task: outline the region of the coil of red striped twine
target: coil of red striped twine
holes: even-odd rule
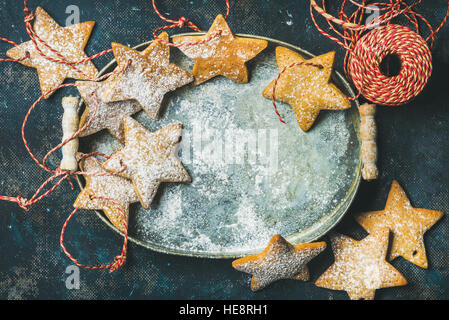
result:
[[[155,0],[152,1],[153,8],[155,12],[162,20],[166,22],[171,23],[171,25],[163,26],[158,28],[154,30],[153,35],[154,39],[169,46],[176,47],[188,46],[192,46],[202,44],[207,42],[221,35],[221,31],[215,32],[205,39],[199,41],[189,42],[185,42],[177,44],[171,43],[159,38],[157,34],[160,31],[169,29],[177,27],[181,28],[185,26],[197,32],[205,32],[200,29],[192,22],[188,19],[182,16],[177,20],[168,19],[162,15],[156,5]],[[226,20],[229,15],[230,11],[230,5],[229,0],[225,0],[226,6],[226,13],[224,17]]]
[[[443,20],[437,28],[433,29],[427,19],[413,9],[423,0],[416,1],[410,5],[404,0],[390,0],[386,3],[377,2],[369,4],[369,1],[365,0],[358,2],[354,0],[343,0],[339,13],[339,19],[327,13],[324,0],[321,7],[314,0],[310,0],[310,13],[314,24],[321,33],[346,49],[345,70],[347,77],[351,79],[358,92],[357,96],[352,99],[362,95],[368,100],[377,104],[391,106],[397,106],[405,104],[417,96],[425,87],[432,72],[432,56],[427,41],[431,40],[433,45],[434,37],[447,21],[449,14],[449,7]],[[385,75],[381,70],[380,66],[384,59],[393,55],[397,56],[401,64],[400,73],[394,76]],[[322,29],[318,24],[314,15],[314,11],[325,18],[330,28],[336,35],[335,37]],[[414,27],[414,31],[407,27],[391,23],[392,19],[403,15]],[[378,11],[379,17],[367,24],[363,24],[363,19],[367,10]],[[419,33],[419,21],[423,21],[429,30],[430,34],[425,40]],[[348,3],[355,5],[357,9],[350,15],[345,14],[345,10]],[[338,31],[337,26],[341,27],[343,31]]]
[[[72,135],[53,148],[46,154],[41,163],[31,150],[28,144],[25,134],[25,128],[31,113],[39,103],[43,100],[45,96],[62,88],[75,86],[74,82],[61,85],[42,94],[30,107],[24,118],[21,130],[22,140],[27,151],[36,164],[44,170],[52,174],[47,180],[42,183],[30,199],[26,199],[19,195],[15,197],[0,195],[0,200],[8,201],[17,203],[22,210],[29,211],[31,206],[44,198],[54,191],[63,181],[68,180],[73,191],[74,187],[69,177],[80,175],[90,175],[94,176],[115,175],[126,169],[125,165],[116,172],[109,173],[74,171],[76,172],[63,171],[59,166],[55,169],[51,169],[46,163],[49,156],[61,148],[70,141],[76,138],[89,126],[96,114],[98,103],[94,92],[94,110],[87,122]],[[84,75],[76,66],[101,56],[112,51],[112,49],[105,50],[90,57],[77,61],[69,61],[61,54],[50,46],[35,33],[31,23],[34,19],[34,15],[27,6],[28,0],[24,0],[24,10],[25,16],[24,21],[27,32],[35,47],[39,54],[49,61],[68,65],[77,72]],[[68,217],[61,231],[60,245],[66,255],[76,264],[81,267],[89,269],[111,269],[108,271],[113,272],[123,265],[126,259],[128,238],[127,229],[128,227],[122,210],[114,199],[107,198],[103,197],[93,196],[110,202],[114,205],[118,207],[124,218],[124,240],[121,254],[115,257],[114,262],[106,265],[96,266],[87,266],[80,263],[68,252],[63,243],[63,236],[66,228],[69,221],[77,210],[76,208]],[[131,61],[127,61],[129,62],[121,68],[89,81],[101,81],[113,74],[121,73],[130,66]],[[24,57],[17,59],[1,58],[0,62],[20,62],[29,57],[29,53]],[[99,156],[107,158],[109,157],[103,153],[93,152],[83,156],[79,161],[92,156]],[[44,53],[39,46],[39,43],[49,49],[56,57],[49,56]],[[4,37],[0,37],[0,41],[6,42],[14,46],[18,45],[17,43]],[[42,193],[43,189],[57,178],[56,183],[46,191]]]

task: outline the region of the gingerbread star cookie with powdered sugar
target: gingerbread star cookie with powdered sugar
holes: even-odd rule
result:
[[[114,77],[114,76],[102,82],[88,81],[77,81],[76,86],[85,104],[85,109],[80,119],[79,127],[82,128],[85,124],[93,115],[93,117],[89,125],[78,136],[83,137],[91,135],[105,129],[121,142],[124,143],[123,120],[126,115],[131,115],[141,110],[140,104],[134,100],[111,102],[105,102],[102,98],[104,90],[111,82]],[[95,110],[95,99],[97,105]]]
[[[320,110],[337,110],[348,109],[351,105],[349,99],[333,84],[329,82],[332,74],[335,52],[330,52],[307,60],[297,53],[285,47],[276,47],[276,57],[279,71],[283,72],[277,80],[273,80],[264,90],[262,94],[265,98],[272,99],[274,86],[276,83],[275,92],[275,99],[282,102],[289,104],[292,108],[300,128],[304,131],[308,131],[312,126],[318,116]],[[300,63],[308,63],[300,65],[294,65]]]
[[[78,24],[62,27],[56,23],[50,15],[40,7],[36,7],[34,29],[35,33],[53,49],[60,53],[68,62],[77,62],[89,57],[83,52],[94,26],[95,21],[90,21]],[[31,39],[11,49],[6,53],[10,58],[17,59],[25,57],[29,52],[29,57],[19,62],[29,67],[36,68],[39,76],[40,85],[42,93],[46,94],[45,99],[52,94],[47,92],[54,89],[63,83],[66,78],[72,78],[82,80],[94,78],[98,71],[91,61],[73,65],[82,72],[77,72],[74,68],[66,64],[51,61],[42,56],[35,46]],[[45,55],[57,60],[62,60],[56,53],[53,52],[43,44],[36,40],[39,48]]]
[[[385,260],[387,252],[389,239],[389,231],[386,227],[374,231],[359,242],[349,237],[338,234],[331,236],[331,243],[335,260],[334,264],[325,271],[317,280],[315,284],[319,287],[335,290],[342,290],[346,291],[352,300],[373,300],[374,298],[376,289],[407,285],[407,280],[394,267]]]
[[[266,40],[238,37],[234,36],[225,19],[222,15],[218,15],[207,33],[203,36],[182,36],[173,38],[173,42],[178,45],[184,43],[196,43],[193,45],[183,45],[178,48],[190,58],[194,59],[195,63],[192,72],[195,78],[195,84],[199,84],[219,75],[224,76],[234,81],[244,83],[248,83],[248,71],[245,63],[253,58],[267,47],[268,43]]]
[[[236,269],[253,275],[250,287],[253,292],[264,288],[268,285],[281,279],[288,279],[301,280],[305,281],[309,280],[309,272],[307,263],[324,250],[326,246],[325,242],[310,243],[293,245],[286,241],[282,236],[278,234],[272,237],[266,249],[261,253],[236,260],[231,265]]]
[[[156,119],[164,96],[167,93],[185,85],[195,80],[192,75],[183,69],[174,64],[169,62],[170,52],[169,46],[155,40],[149,47],[142,52],[137,51],[126,46],[116,43],[112,43],[112,48],[119,68],[125,67],[129,60],[131,64],[124,70],[122,74],[116,77],[109,87],[104,93],[102,99],[107,102],[123,101],[132,99],[138,101],[144,110],[152,119]],[[164,41],[168,41],[168,37],[167,33],[163,33],[158,37]]]
[[[123,232],[125,229],[125,222],[128,223],[129,208],[129,204],[140,201],[134,189],[131,181],[117,175],[110,175],[107,171],[103,169],[101,163],[96,158],[90,157],[83,159],[83,154],[78,153],[76,158],[81,159],[79,164],[81,169],[85,172],[90,173],[107,173],[107,175],[94,175],[84,174],[86,184],[78,196],[74,204],[74,208],[97,210],[103,210],[105,214],[114,226]],[[119,210],[115,204],[109,200],[92,197],[93,196],[102,197],[114,200],[120,207],[123,213]],[[124,222],[123,218],[127,219]]]
[[[388,197],[385,210],[363,213],[356,217],[357,222],[365,229],[369,232],[380,227],[387,227],[393,232],[393,239],[389,259],[392,260],[398,256],[402,256],[407,260],[423,268],[427,268],[428,264],[423,237],[424,233],[429,229],[443,216],[443,212],[433,210],[417,208],[413,208],[406,194],[397,181],[393,181]]]
[[[118,172],[123,165],[127,168],[118,175],[132,180],[135,189],[140,199],[142,206],[146,209],[149,207],[161,182],[191,182],[191,178],[176,155],[178,144],[181,138],[182,123],[175,123],[167,126],[154,132],[150,132],[135,120],[128,116],[124,120],[125,146],[112,154],[110,158],[102,166],[107,170],[113,172]]]

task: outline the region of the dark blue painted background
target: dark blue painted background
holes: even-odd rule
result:
[[[0,298],[113,299],[139,298],[148,299],[205,299],[347,299],[346,293],[329,291],[315,287],[313,282],[281,281],[258,293],[249,291],[249,277],[232,269],[230,260],[212,260],[180,257],[161,254],[130,244],[126,266],[112,275],[104,271],[81,271],[81,285],[79,290],[67,290],[65,284],[65,268],[71,264],[59,248],[59,232],[76,196],[65,183],[53,194],[36,205],[27,214],[13,203],[0,202]],[[406,190],[414,206],[442,210],[449,214],[448,170],[449,148],[449,88],[447,79],[449,72],[449,27],[445,26],[438,35],[433,51],[434,73],[427,88],[416,100],[405,107],[393,108],[378,108],[378,129],[380,180],[370,183],[363,183],[354,204],[342,223],[338,227],[339,231],[359,238],[365,235],[353,221],[352,216],[356,212],[382,209],[392,180],[397,179]],[[48,176],[34,164],[24,149],[20,135],[20,129],[24,115],[31,104],[40,94],[36,71],[15,63],[2,63],[0,67],[0,194],[30,196]],[[336,68],[341,71],[344,52],[317,32],[310,19],[306,0],[231,0],[232,7],[229,22],[235,32],[263,35],[298,45],[316,54],[337,50]],[[163,24],[153,11],[150,0],[113,1],[109,0],[88,0],[52,1],[29,1],[32,9],[40,3],[60,24],[64,24],[67,15],[64,10],[72,3],[81,8],[81,21],[96,20],[96,25],[86,50],[91,55],[109,47],[111,40],[132,46],[151,39],[153,30]],[[425,237],[430,265],[428,270],[421,269],[400,258],[392,262],[410,282],[406,287],[378,290],[376,297],[380,299],[436,299],[449,298],[449,220],[445,216]],[[90,263],[108,262],[120,251],[121,239],[104,225],[92,212],[83,211],[72,221],[66,236],[68,248],[83,262]],[[54,95],[50,100],[39,105],[27,129],[31,147],[40,158],[61,139],[61,108],[59,102],[62,96],[76,91],[67,89]],[[160,0],[160,10],[174,18],[184,15],[190,18],[202,29],[207,29],[217,13],[225,13],[224,0]],[[17,42],[28,41],[24,26],[21,1],[0,0],[0,34]],[[426,1],[419,9],[435,26],[444,16],[444,0]],[[314,281],[332,262],[332,250],[328,249],[311,263],[311,277]],[[94,61],[99,69],[111,58],[110,54]],[[10,46],[0,43],[0,52],[4,53]],[[327,1],[331,10],[338,1]]]

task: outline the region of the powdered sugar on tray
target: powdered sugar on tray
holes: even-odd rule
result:
[[[162,183],[155,199],[147,211],[138,205],[130,213],[130,235],[140,240],[168,249],[191,254],[238,255],[264,248],[268,240],[277,232],[285,236],[315,228],[339,206],[356,178],[356,170],[359,160],[359,142],[350,111],[321,112],[313,128],[307,134],[301,131],[289,106],[278,102],[278,108],[287,124],[280,123],[275,114],[270,100],[263,98],[261,92],[278,74],[273,45],[269,47],[249,64],[250,80],[248,84],[236,83],[222,77],[215,78],[198,86],[188,85],[167,95],[163,101],[159,120],[153,121],[143,111],[134,117],[149,130],[154,131],[175,122],[183,123],[183,131],[179,154],[180,159],[192,178],[192,183]],[[111,154],[120,144],[107,133],[101,133],[89,142],[89,149]],[[193,63],[175,49],[172,53],[173,62],[190,71]]]

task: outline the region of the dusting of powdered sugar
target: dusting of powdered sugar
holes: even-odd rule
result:
[[[155,199],[147,211],[138,205],[130,215],[130,234],[142,241],[180,252],[195,254],[229,255],[263,249],[270,238],[277,233],[287,236],[316,226],[340,205],[357,177],[356,168],[359,163],[359,142],[353,122],[353,110],[341,111],[322,111],[310,132],[305,133],[299,128],[291,108],[287,104],[278,103],[278,108],[287,124],[280,123],[274,112],[271,101],[262,97],[262,91],[276,77],[278,72],[274,52],[274,46],[270,46],[249,63],[250,80],[248,84],[236,83],[223,77],[217,77],[198,86],[188,85],[165,96],[158,121],[152,120],[142,112],[134,117],[149,130],[154,131],[175,122],[183,123],[183,131],[179,157],[192,179],[191,183],[162,183]],[[109,154],[122,145],[103,131],[89,142],[89,150],[96,150]],[[176,49],[172,49],[172,61],[188,71],[194,63]]]
[[[376,289],[405,285],[407,282],[403,276],[385,260],[388,247],[388,241],[389,231],[386,227],[375,230],[362,240],[358,241],[340,234],[336,234],[331,237],[332,248],[335,258],[334,264],[325,271],[317,280],[315,284],[320,287],[336,290],[346,290],[352,300],[364,299],[373,301]]]

